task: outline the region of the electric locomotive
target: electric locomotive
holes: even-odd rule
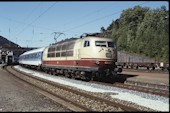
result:
[[[101,79],[104,77],[111,77],[118,72],[122,72],[122,69],[117,67],[116,65],[117,59],[117,50],[115,45],[113,41],[113,39],[93,36],[87,36],[87,37],[67,39],[54,44],[46,48],[45,49],[43,53],[42,63],[41,68],[45,71],[50,72],[56,74],[63,74],[68,77],[79,78],[88,80],[95,79]]]

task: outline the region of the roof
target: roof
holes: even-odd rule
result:
[[[61,44],[67,42],[74,41],[80,38],[68,38],[70,39],[66,39],[58,42],[52,45],[54,45]]]
[[[21,56],[30,54],[34,53],[41,52],[46,48],[44,47],[36,49],[35,49],[28,51],[27,51],[20,55]]]

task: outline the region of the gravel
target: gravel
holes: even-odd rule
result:
[[[3,70],[0,69],[0,107],[0,112],[31,112],[29,111],[38,112],[38,111],[45,112],[49,112],[53,111],[62,112],[71,112],[71,110],[64,106],[39,93],[33,90],[19,82],[15,79],[8,73]]]
[[[101,85],[96,84],[87,82],[74,80],[56,76],[52,76],[47,74],[38,73],[31,70],[26,69],[19,66],[15,66],[15,68],[25,72],[42,78],[47,79],[54,82],[66,85],[68,87],[73,88],[80,91],[90,93],[94,95],[99,96],[103,98],[125,104],[128,106],[133,106],[139,109],[145,110],[146,111],[150,111],[154,110],[159,111],[169,111],[169,98],[164,97],[150,94],[145,93],[136,91],[128,90],[120,88],[112,87]]]

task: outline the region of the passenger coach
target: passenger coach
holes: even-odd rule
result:
[[[26,52],[21,55],[20,54],[19,60],[19,64],[23,65],[27,67],[38,68],[40,68],[42,63],[42,58],[43,52],[45,48],[45,47],[41,48],[40,48],[32,50]]]

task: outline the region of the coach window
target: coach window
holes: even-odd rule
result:
[[[55,50],[55,47],[52,47],[52,52],[56,51]]]
[[[61,56],[64,57],[66,56],[66,52],[61,52]]]
[[[39,53],[36,53],[36,57],[35,55],[36,59],[39,58]]]
[[[41,52],[38,53],[38,58],[41,58]]]
[[[74,48],[74,46],[75,42],[70,42],[69,44],[68,42],[67,49],[69,50]]]
[[[67,48],[67,44],[63,44],[62,46],[62,50],[66,50]]]
[[[56,51],[60,51],[61,45],[57,46],[56,47]]]
[[[47,57],[51,57],[51,53],[48,53]]]
[[[48,50],[48,52],[51,52],[51,46]]]
[[[51,57],[55,57],[55,53],[51,53]]]
[[[67,51],[66,54],[66,56],[73,56],[73,51]]]
[[[85,41],[84,43],[84,47],[86,47],[90,46],[90,41]]]
[[[60,52],[57,52],[56,55],[56,57],[60,57]]]

